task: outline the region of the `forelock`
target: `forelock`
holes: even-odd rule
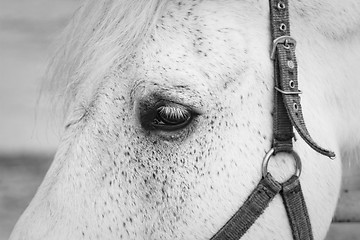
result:
[[[51,61],[48,68],[43,88],[43,92],[50,93],[56,104],[61,107],[65,114],[82,86],[92,82],[103,78],[106,73],[114,63],[121,65],[134,50],[142,39],[152,30],[157,20],[161,15],[166,4],[167,0],[85,0],[59,38]]]

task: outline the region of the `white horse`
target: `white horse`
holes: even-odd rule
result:
[[[260,180],[262,159],[271,146],[272,133],[273,81],[273,64],[269,57],[271,43],[268,2],[250,0],[202,1],[132,0],[88,0],[77,12],[63,34],[50,69],[49,85],[54,91],[55,100],[63,106],[65,118],[62,140],[52,165],[32,201],[13,230],[10,240],[65,239],[210,239],[244,202]],[[293,146],[302,159],[303,170],[300,178],[312,225],[315,239],[323,239],[329,227],[337,201],[341,182],[341,167],[340,150],[354,148],[360,141],[360,80],[360,1],[354,0],[343,1],[325,0],[303,1],[290,1],[290,19],[292,35],[298,42],[296,51],[298,60],[303,112],[309,131],[317,142],[336,152],[338,157],[333,161],[315,152],[299,136]],[[242,239],[291,239],[291,231],[281,198],[278,195]],[[287,155],[277,154],[271,162],[268,170],[280,181],[290,176],[295,168]]]

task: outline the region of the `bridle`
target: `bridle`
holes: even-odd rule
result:
[[[262,168],[262,178],[256,187],[241,207],[231,218],[210,240],[236,240],[240,239],[264,211],[275,196],[279,193],[283,200],[292,231],[293,240],[312,240],[313,236],[309,217],[304,197],[302,191],[299,179],[301,172],[301,161],[299,155],[294,151],[292,142],[294,137],[293,128],[294,127],[307,144],[316,151],[331,158],[335,157],[334,153],[319,146],[312,139],[305,125],[299,96],[302,92],[298,89],[297,68],[297,63],[295,54],[296,40],[290,36],[289,9],[288,0],[269,0],[270,6],[270,12],[271,30],[273,42],[271,53],[271,58],[274,63],[274,78],[275,82],[273,118],[273,136],[272,147],[268,153],[264,157]],[[280,152],[291,154],[295,161],[295,174],[283,183],[277,182],[270,174],[267,169],[270,158]]]

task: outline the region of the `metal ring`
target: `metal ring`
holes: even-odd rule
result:
[[[287,28],[287,26],[283,23],[281,23],[279,28],[281,31],[285,31]]]
[[[294,62],[292,60],[288,60],[287,63],[288,67],[291,69],[293,69],[295,66]]]
[[[294,102],[293,105],[294,110],[297,111],[298,111],[298,106],[296,102]]]
[[[292,90],[295,86],[295,84],[293,80],[290,80],[289,82],[289,86]]]
[[[286,6],[285,6],[284,2],[282,2],[280,1],[277,6],[278,9],[285,9]]]
[[[268,172],[268,164],[271,157],[274,154],[275,150],[274,148],[271,148],[266,154],[263,160],[262,169],[262,176],[265,178]],[[288,153],[291,154],[293,157],[295,161],[295,171],[294,175],[299,178],[301,174],[302,168],[301,160],[298,154],[293,150],[292,151]]]

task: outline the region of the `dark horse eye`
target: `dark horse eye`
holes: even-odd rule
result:
[[[187,127],[192,121],[196,117],[201,114],[197,110],[191,107],[170,101],[164,100],[158,100],[156,101],[144,101],[139,103],[139,119],[142,127],[147,130],[154,131],[152,130],[169,131],[175,131],[183,129]]]
[[[160,106],[156,109],[156,113],[151,123],[152,127],[159,130],[173,131],[178,130],[185,127],[186,126],[190,123],[193,117],[193,113],[190,110],[183,106],[178,104],[172,103],[170,104]]]

